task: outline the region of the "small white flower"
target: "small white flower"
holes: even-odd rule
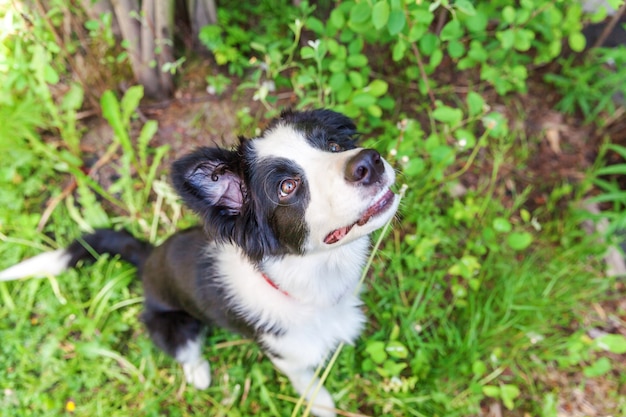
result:
[[[310,40],[307,42],[309,46],[315,50],[318,50],[320,44],[320,40],[318,39],[314,40]]]

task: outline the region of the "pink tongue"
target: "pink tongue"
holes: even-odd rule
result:
[[[353,226],[352,224],[351,226],[347,226],[339,229],[337,229],[330,233],[325,237],[324,242],[327,244],[332,244],[337,242],[342,239],[345,235],[347,235]]]

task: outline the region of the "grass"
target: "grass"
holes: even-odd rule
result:
[[[404,215],[376,256],[367,280],[364,300],[370,323],[357,346],[344,348],[331,371],[327,384],[341,409],[362,415],[414,416],[476,414],[487,397],[485,387],[515,386],[521,393],[513,399],[516,407],[534,409],[545,388],[534,383],[532,377],[564,353],[555,349],[582,316],[589,300],[601,296],[612,283],[600,274],[599,252],[567,212],[545,222],[542,232],[533,231],[533,244],[521,251],[506,246],[506,232],[492,240],[483,231],[497,218],[505,217],[519,229],[531,229],[518,215],[487,195],[467,195],[457,200],[470,212],[490,201],[484,216],[458,221],[442,189],[432,189],[417,202],[409,191],[402,208]],[[4,392],[0,415],[182,415],[197,415],[210,409],[213,416],[290,415],[297,401],[285,377],[276,372],[254,344],[219,331],[210,336],[205,351],[213,366],[213,386],[203,393],[186,386],[180,367],[153,347],[138,319],[141,306],[141,290],[131,267],[106,257],[93,264],[55,278],[0,283],[2,302],[0,309],[0,378]],[[36,227],[38,205],[30,205],[28,196],[19,204],[3,209],[2,268],[38,251],[53,242],[45,234],[28,231]],[[44,232],[54,234],[61,246],[80,232],[63,204],[54,213]],[[470,259],[478,260],[470,276],[451,275],[451,266]],[[17,197],[29,184],[19,182],[5,185],[4,192]],[[51,170],[30,179],[45,184]],[[385,358],[381,361],[375,348],[382,345]],[[52,188],[44,192],[48,197],[59,191]],[[150,204],[140,211],[152,213]]]
[[[526,203],[529,189],[508,197],[498,170],[506,163],[521,166],[532,152],[516,139],[521,133],[507,130],[507,124],[491,119],[493,126],[479,132],[474,149],[461,151],[448,145],[460,122],[435,124],[430,107],[417,107],[431,118],[431,127],[398,115],[391,121],[376,120],[376,147],[397,165],[401,181],[409,185],[398,219],[376,255],[365,280],[363,299],[369,323],[356,346],[345,346],[330,365],[326,384],[340,409],[353,416],[475,416],[494,403],[517,413],[553,417],[568,391],[549,382],[552,374],[585,375],[588,382],[608,381],[612,387],[625,384],[618,358],[599,350],[584,332],[597,324],[589,310],[612,293],[619,297],[623,282],[604,277],[600,260],[604,247],[581,230],[579,213],[574,209],[585,188],[566,184],[551,191],[543,211],[529,212]],[[219,330],[209,336],[204,353],[211,362],[213,385],[202,393],[186,385],[180,366],[153,347],[139,318],[143,293],[132,268],[116,259],[105,258],[55,277],[0,283],[0,416],[129,416],[187,416],[209,414],[213,416],[283,416],[307,414],[284,376],[276,372],[255,344]],[[0,97],[10,97],[13,102],[0,107],[0,117],[13,123],[0,125],[0,270],[46,249],[66,245],[83,230],[99,226],[125,227],[157,244],[173,231],[196,221],[187,216],[161,175],[169,148],[149,146],[156,127],[153,122],[138,129],[134,109],[141,99],[139,89],[131,89],[120,101],[108,92],[100,104],[116,135],[94,166],[111,165],[120,177],[104,190],[84,168],[74,116],[81,103],[57,107],[41,75],[22,65],[14,71],[22,78],[0,84]],[[450,192],[455,182],[476,165],[488,168],[473,189],[460,196]],[[21,50],[25,55],[8,57],[30,63],[27,44],[32,37],[4,37],[5,50]],[[480,103],[463,123],[470,129],[479,131],[485,103]],[[616,391],[609,393],[615,404],[604,411],[618,415],[626,410],[626,399]],[[55,59],[36,48],[45,65],[57,66]],[[565,190],[572,200],[566,204],[554,204]],[[608,368],[597,370],[602,358],[612,358]],[[34,39],[50,38],[37,27]],[[42,223],[42,212],[51,215]]]

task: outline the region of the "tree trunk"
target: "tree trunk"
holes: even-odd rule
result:
[[[154,48],[144,48],[143,42],[147,39],[153,39],[151,31],[148,36],[144,36],[145,27],[149,19],[145,16],[143,24],[138,21],[139,12],[139,8],[137,0],[111,0],[123,37],[127,43],[127,48],[132,68],[138,82],[144,86],[145,95],[154,98],[161,98],[159,84],[159,79],[155,70],[150,65],[152,59],[147,59],[151,55],[145,55],[147,50],[154,58]]]
[[[110,0],[81,0],[82,6],[85,11],[90,19],[96,20],[100,20],[100,16],[105,13],[109,13],[112,15],[111,28],[114,35],[118,37],[121,36],[120,28],[112,5]]]
[[[207,52],[206,48],[201,43],[199,40],[199,35],[200,31],[204,26],[217,23],[217,14],[215,2],[214,0],[187,0],[187,8],[189,13],[189,17],[192,30],[193,44],[194,49],[199,52]]]
[[[155,8],[154,12],[155,20],[155,35],[157,50],[156,56],[157,62],[157,70],[163,95],[170,96],[174,91],[173,74],[169,71],[163,71],[163,64],[175,61],[173,51],[173,41],[174,13],[174,1],[154,1]]]

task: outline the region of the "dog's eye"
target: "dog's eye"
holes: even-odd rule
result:
[[[288,196],[294,192],[297,188],[299,184],[299,180],[297,179],[292,178],[284,180],[280,183],[279,190],[279,197],[284,198]]]
[[[331,152],[340,152],[343,150],[342,146],[335,142],[332,141],[328,143],[328,150]]]

